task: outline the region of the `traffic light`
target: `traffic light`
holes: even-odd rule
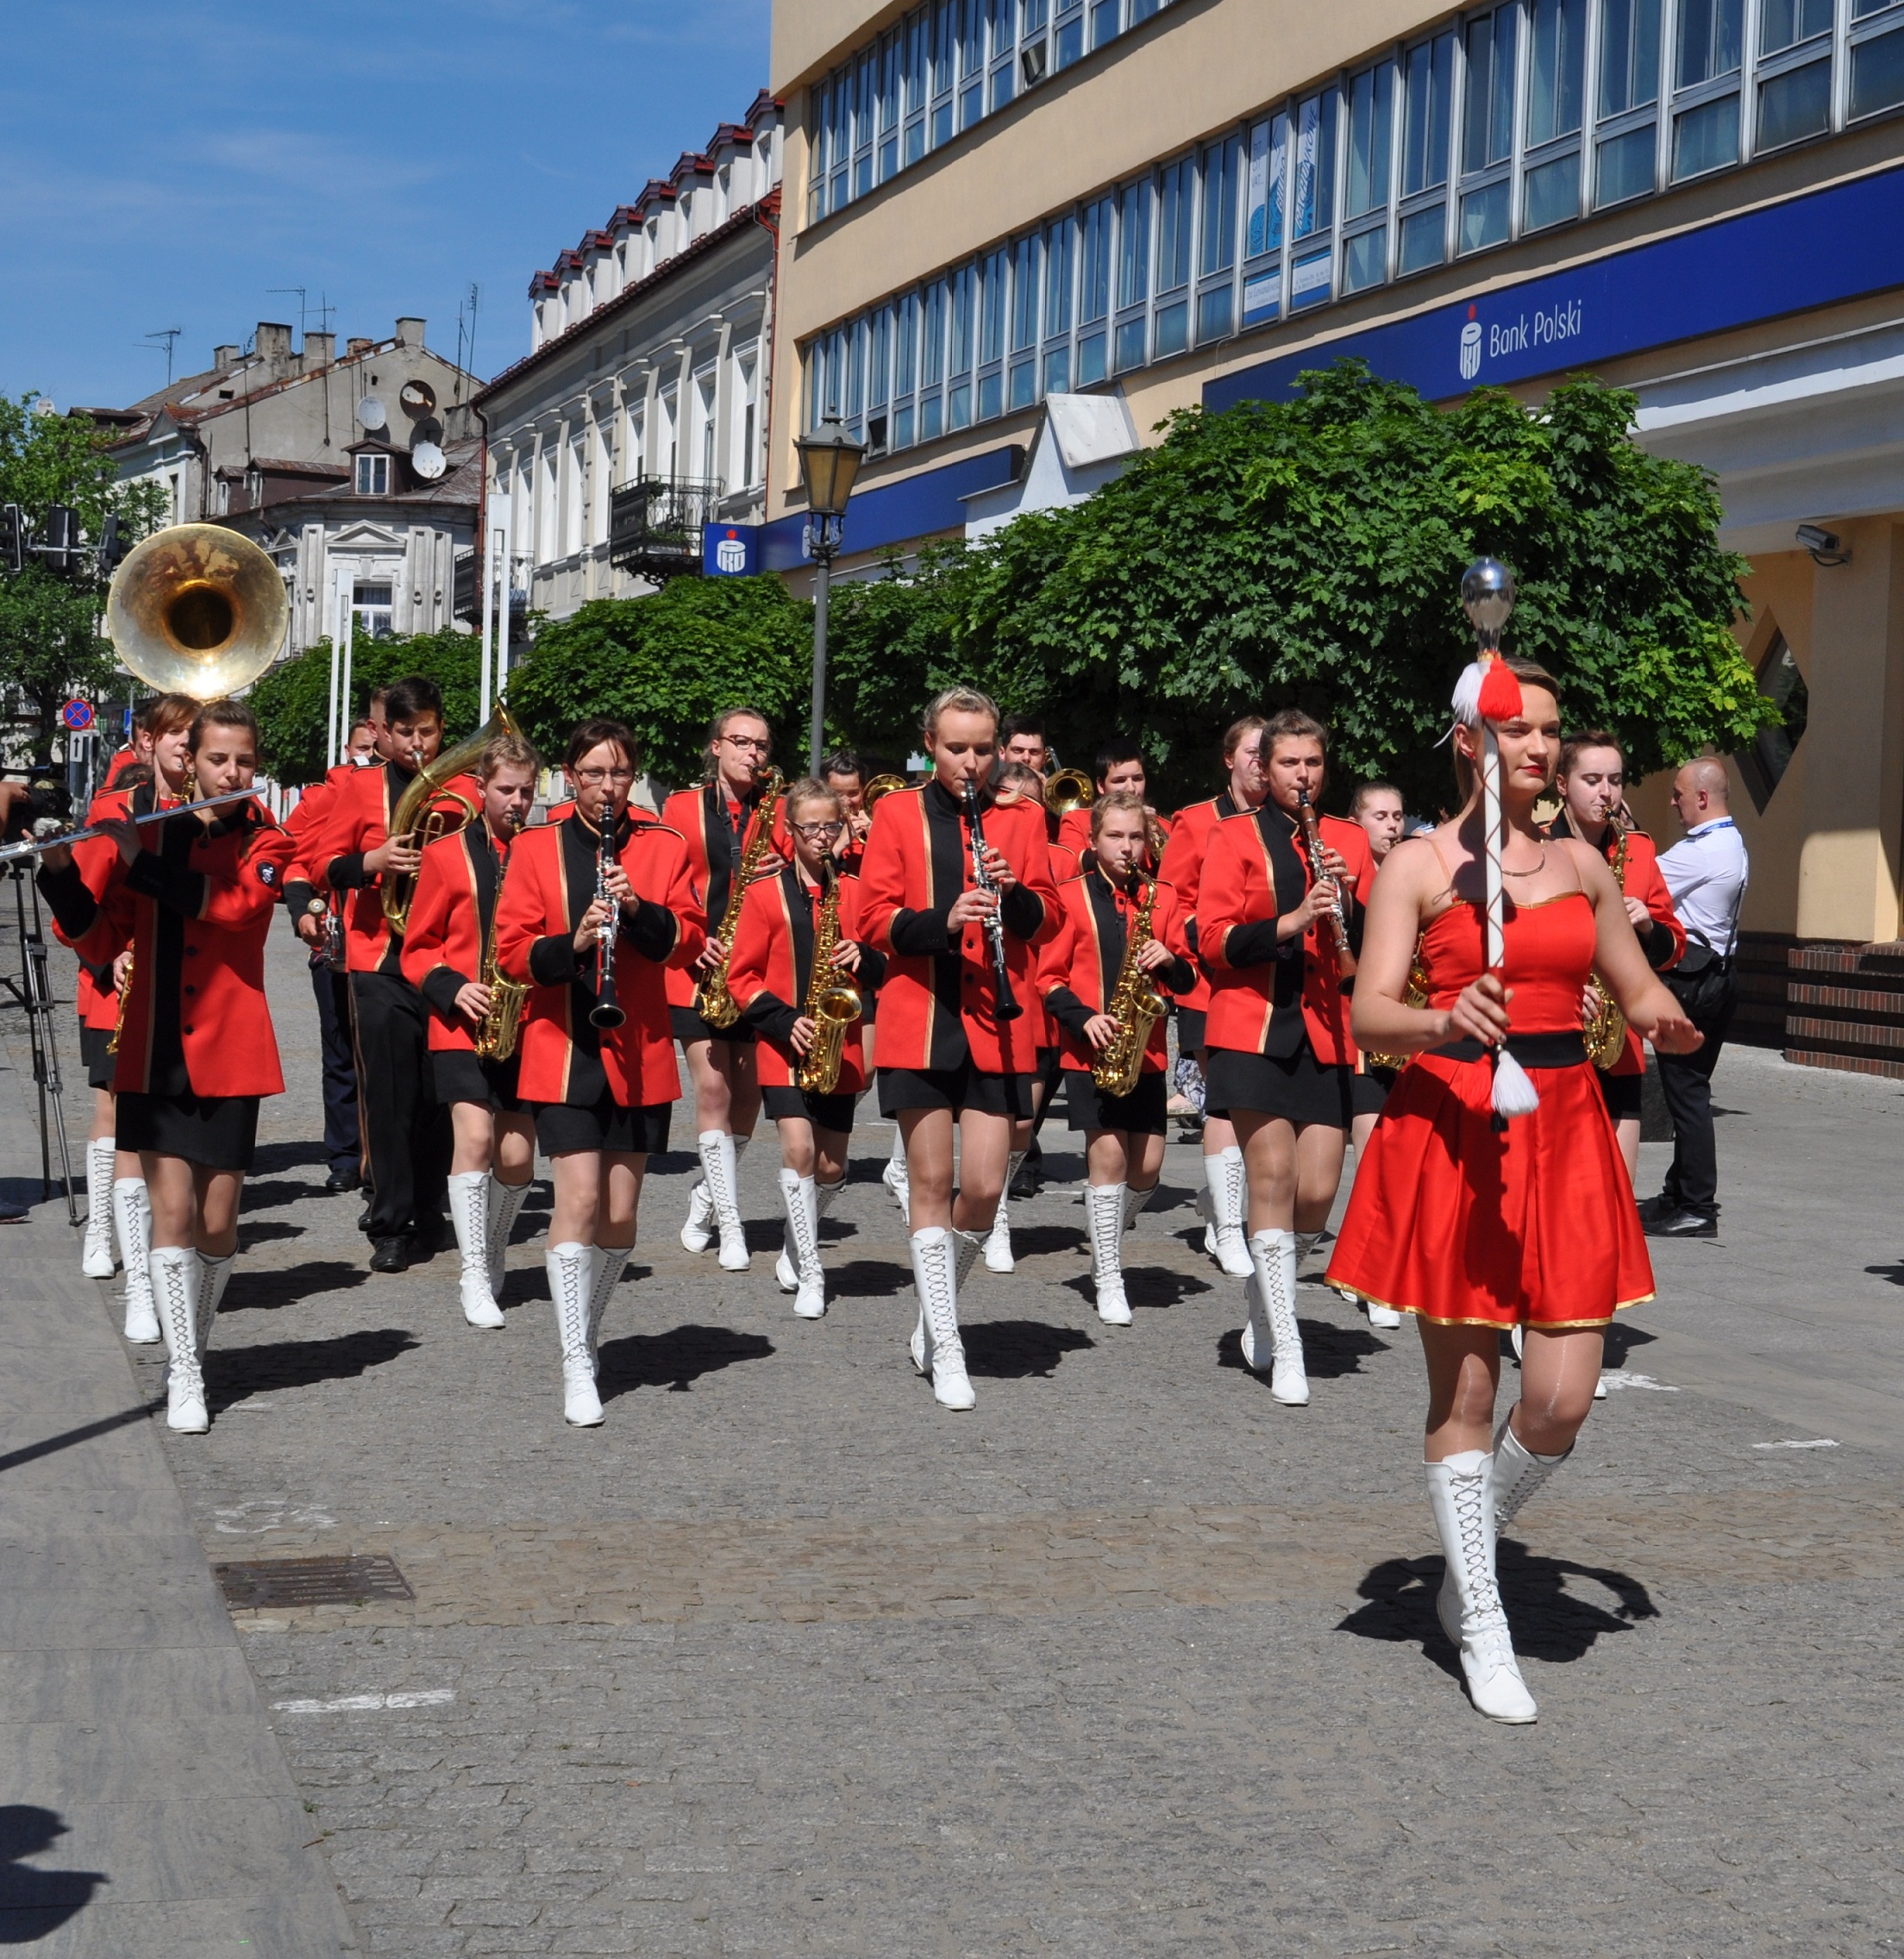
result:
[[[96,555],[96,568],[102,577],[113,572],[129,550],[131,545],[123,535],[120,516],[116,510],[106,515]]]
[[[0,507],[0,573],[17,575],[23,569],[27,528],[20,506],[9,503]]]
[[[41,542],[34,548],[49,571],[61,578],[75,576],[79,569],[78,560],[81,548],[79,522],[77,511],[68,506],[53,505],[47,511]]]

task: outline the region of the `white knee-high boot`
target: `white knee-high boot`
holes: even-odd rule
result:
[[[938,1226],[911,1233],[910,1245],[916,1286],[920,1302],[920,1321],[912,1340],[912,1359],[919,1372],[930,1374],[936,1400],[950,1411],[969,1410],[975,1405],[975,1396],[969,1380],[957,1318],[957,1278],[952,1232]]]
[[[550,1247],[544,1257],[561,1355],[565,1419],[573,1426],[600,1425],[604,1415],[595,1384],[593,1359],[590,1346],[591,1296],[597,1267],[592,1248],[573,1241]]]
[[[161,1339],[161,1327],[155,1311],[149,1264],[151,1214],[147,1188],[142,1178],[123,1178],[112,1184],[112,1211],[124,1269],[124,1337],[132,1343],[150,1344]]]
[[[1542,1456],[1527,1450],[1513,1432],[1511,1411],[1502,1420],[1495,1436],[1492,1491],[1496,1531],[1511,1524],[1522,1508],[1573,1452],[1571,1448],[1556,1455]]]
[[[517,1186],[503,1183],[491,1173],[488,1189],[486,1237],[489,1286],[492,1299],[500,1294],[506,1272],[506,1255],[512,1229],[533,1182],[533,1175]]]
[[[1108,1324],[1128,1326],[1133,1317],[1127,1301],[1121,1267],[1121,1239],[1127,1189],[1123,1184],[1086,1186],[1086,1199],[1097,1311],[1100,1320]]]
[[[191,1247],[153,1247],[149,1254],[153,1299],[169,1361],[166,1378],[168,1427],[179,1432],[203,1433],[209,1430],[209,1417],[199,1355],[198,1330],[204,1278],[198,1253]]]
[[[1449,1635],[1457,1645],[1470,1698],[1477,1711],[1497,1721],[1523,1724],[1537,1718],[1537,1707],[1520,1674],[1495,1580],[1495,1525],[1493,1504],[1493,1455],[1472,1449],[1425,1466],[1431,1502],[1449,1574],[1453,1578],[1456,1622]]]
[[[692,1196],[689,1219],[681,1230],[681,1242],[690,1250],[705,1251],[718,1233],[718,1261],[723,1270],[746,1270],[749,1261],[737,1202],[737,1165],[748,1138],[736,1138],[725,1130],[702,1131],[697,1140],[703,1168],[703,1180]]]
[[[236,1247],[232,1253],[220,1255],[198,1254],[202,1283],[197,1349],[201,1360],[209,1345],[236,1257]]]
[[[452,1224],[460,1257],[460,1294],[462,1314],[469,1326],[487,1329],[501,1328],[506,1323],[493,1295],[490,1281],[491,1175],[487,1171],[473,1171],[451,1174],[447,1182]]]
[[[1249,1241],[1253,1272],[1245,1289],[1249,1311],[1242,1336],[1244,1361],[1255,1371],[1270,1370],[1273,1398],[1288,1405],[1306,1405],[1310,1397],[1294,1305],[1294,1233],[1274,1229],[1255,1233]]]
[[[900,1209],[903,1217],[909,1215],[909,1170],[903,1133],[895,1121],[889,1161],[881,1174],[881,1180]]]
[[[1137,1218],[1148,1206],[1156,1192],[1157,1186],[1154,1185],[1142,1190],[1126,1185],[1123,1229],[1126,1231],[1133,1230]]]
[[[1010,1190],[1027,1152],[1013,1150],[1009,1155],[1006,1173],[990,1234],[984,1242],[984,1259],[988,1270],[1009,1274],[1016,1269],[1012,1244],[1009,1215]]]
[[[82,1254],[82,1269],[86,1277],[109,1280],[114,1274],[112,1190],[116,1148],[112,1137],[90,1139],[86,1153],[87,1213]]]
[[[598,1379],[601,1331],[607,1308],[632,1256],[633,1244],[625,1247],[596,1246],[592,1249],[588,1340],[592,1372]]]
[[[812,1319],[823,1317],[827,1307],[817,1232],[818,1201],[815,1180],[783,1167],[779,1175],[797,1280],[793,1309],[798,1317]]]
[[[1204,1156],[1207,1201],[1206,1248],[1227,1275],[1247,1278],[1253,1268],[1243,1228],[1248,1186],[1241,1146],[1229,1145],[1218,1153]]]

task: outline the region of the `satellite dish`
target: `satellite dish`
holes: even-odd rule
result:
[[[410,454],[411,465],[416,475],[424,481],[435,481],[445,473],[447,460],[443,450],[434,442],[420,441],[413,448]]]
[[[411,432],[412,445],[430,443],[441,446],[443,435],[442,423],[431,415],[418,421],[413,425]]]
[[[400,403],[406,413],[414,417],[427,414],[435,408],[436,398],[434,390],[425,382],[418,379],[413,379],[404,384],[400,391]]]
[[[375,396],[365,396],[357,405],[354,415],[360,425],[368,431],[380,429],[386,424],[387,414],[384,404]]]

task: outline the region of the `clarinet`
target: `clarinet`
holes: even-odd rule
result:
[[[1015,1019],[1024,1011],[1012,990],[1007,964],[1001,916],[996,907],[986,921],[986,930],[991,954],[994,984],[994,1017],[1001,1022]],[[986,847],[976,785],[968,778],[963,789],[964,817],[968,828],[974,887],[998,898],[997,887],[984,861]]]
[[[1334,896],[1329,917],[1331,932],[1337,952],[1338,973],[1343,980],[1354,975],[1357,963],[1350,948],[1341,886],[1332,879]],[[1306,791],[1298,789],[1299,817],[1304,833],[1313,879],[1319,883],[1328,875],[1324,867],[1323,845],[1316,813]]]
[[[609,892],[606,873],[613,857],[611,837],[615,820],[604,807],[603,829],[599,832],[595,900],[609,902],[611,914],[598,942],[596,989],[597,1000],[588,1017],[597,1029],[612,1029],[623,1024],[626,1017],[618,1003],[614,960],[619,929],[619,909]]]

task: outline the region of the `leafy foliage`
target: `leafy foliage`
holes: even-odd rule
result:
[[[268,671],[254,685],[248,698],[260,723],[262,753],[274,779],[288,784],[310,783],[323,774],[332,645],[327,638]],[[415,674],[435,680],[444,695],[447,741],[460,741],[478,725],[480,648],[474,635],[447,629],[432,634],[354,640],[352,649],[352,698],[350,719],[363,712],[373,689]]]
[[[932,554],[910,579],[892,576],[836,593],[835,657],[842,729],[867,743],[899,736],[900,713],[955,676],[987,687],[1008,710],[1042,707],[1066,760],[1084,761],[1105,734],[1138,733],[1148,745],[1166,801],[1204,792],[1222,729],[1238,714],[1300,704],[1331,724],[1337,803],[1357,779],[1388,774],[1425,811],[1449,799],[1444,732],[1453,679],[1473,650],[1456,593],[1463,566],[1488,552],[1514,570],[1520,596],[1506,643],[1556,672],[1569,726],[1609,725],[1627,742],[1636,777],[1713,745],[1733,750],[1775,716],[1730,634],[1744,561],[1719,548],[1717,489],[1703,470],[1648,454],[1629,438],[1635,397],[1586,379],[1568,381],[1534,414],[1505,391],[1480,390],[1449,413],[1347,360],[1306,376],[1294,400],[1174,415],[1163,441],[1081,505],[1024,516],[983,544]]]
[[[111,650],[99,629],[108,579],[97,577],[89,556],[62,578],[33,560],[17,577],[0,577],[0,674],[23,696],[39,725],[35,752],[50,752],[59,705],[76,692],[102,703],[116,689]],[[28,526],[40,532],[52,507],[61,504],[77,510],[85,542],[97,541],[108,515],[116,511],[128,543],[158,526],[164,497],[157,484],[122,485],[105,447],[109,435],[85,419],[40,412],[31,392],[15,399],[0,397],[0,503],[17,503]]]
[[[811,606],[792,598],[777,578],[671,579],[658,592],[629,600],[592,600],[567,618],[543,625],[528,657],[510,677],[509,705],[547,754],[558,757],[576,720],[601,714],[625,720],[636,732],[645,767],[664,782],[680,784],[700,779],[709,720],[722,709],[744,704],[760,710],[774,731],[780,767],[798,773],[805,754],[811,671]]]

